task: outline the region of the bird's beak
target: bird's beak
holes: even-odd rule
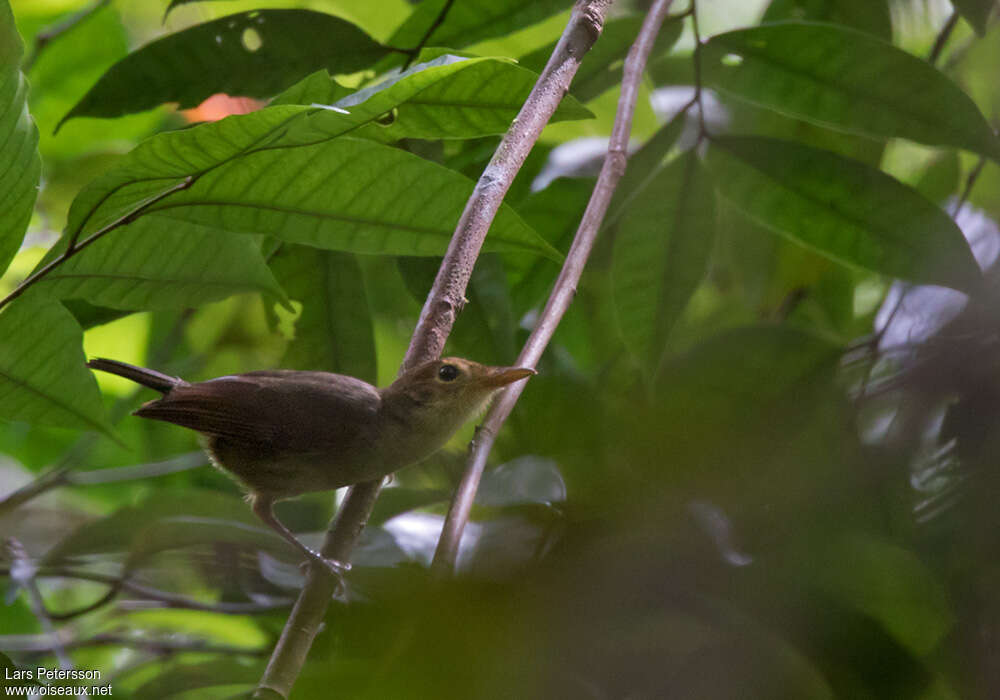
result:
[[[482,377],[481,382],[485,386],[493,388],[498,388],[503,387],[521,379],[537,374],[534,369],[517,367],[493,367]]]

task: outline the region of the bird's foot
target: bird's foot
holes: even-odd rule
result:
[[[311,566],[317,565],[322,567],[333,576],[343,581],[344,576],[351,568],[351,564],[347,562],[342,562],[337,560],[324,557],[318,552],[311,551],[309,559],[303,561],[300,567],[305,574]]]

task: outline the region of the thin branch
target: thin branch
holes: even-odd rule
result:
[[[454,0],[446,0],[445,4],[425,33],[414,48],[409,50],[409,56],[401,68],[401,72],[407,70],[422,50],[431,36],[445,20],[454,3]]]
[[[66,250],[43,267],[30,275],[17,285],[14,290],[0,301],[0,309],[22,295],[32,286],[38,282],[67,260],[111,231],[131,223],[141,215],[146,209],[176,192],[188,189],[195,180],[193,176],[188,176],[175,185],[152,197],[139,206],[95,232],[81,242],[77,240],[81,229],[77,230],[71,237]]]
[[[55,566],[39,568],[34,575],[34,579],[59,578],[93,582],[107,585],[111,588],[97,602],[76,610],[59,613],[53,613],[46,609],[47,614],[54,620],[64,620],[79,616],[108,603],[122,591],[129,591],[145,601],[156,602],[158,607],[195,610],[225,614],[239,615],[260,613],[289,606],[292,601],[287,599],[276,600],[270,603],[236,602],[205,603],[189,597],[142,585],[125,576]],[[0,567],[0,576],[12,576],[13,567],[7,568]]]
[[[31,55],[24,63],[24,72],[29,72],[44,49],[53,41],[73,29],[105,6],[109,4],[110,0],[96,0],[91,5],[68,17],[41,30],[35,37],[33,49]]]
[[[532,147],[568,89],[582,59],[600,35],[611,0],[577,0],[570,20],[539,79],[479,180],[460,219],[422,312],[403,363],[404,369],[439,356],[463,302],[466,288],[484,239],[506,193]],[[287,621],[254,697],[287,697],[301,669],[338,583],[320,567],[310,567],[305,585]],[[321,550],[323,555],[341,561],[347,561],[378,497],[381,481],[359,483],[351,488],[336,518],[328,530]]]
[[[0,501],[0,517],[9,512],[53,489],[65,486],[85,486],[131,480],[136,480],[156,477],[196,468],[207,464],[203,451],[183,454],[163,461],[144,464],[87,471],[72,470],[68,465],[60,465],[43,474],[31,482],[12,492]]]
[[[931,50],[928,55],[927,60],[933,66],[939,59],[946,44],[958,22],[960,15],[955,9],[937,36]]]
[[[267,649],[214,644],[201,640],[190,640],[171,638],[152,639],[118,634],[100,634],[87,638],[65,640],[56,632],[37,635],[0,635],[0,648],[10,651],[25,653],[43,653],[54,652],[57,648],[72,649],[106,646],[117,646],[144,650],[159,654],[166,653],[188,652],[259,656],[266,655]]]
[[[968,200],[975,185],[986,164],[987,160],[985,156],[981,156],[974,167],[970,172],[967,178],[961,194],[954,206],[951,214],[952,218],[956,218],[965,204]]]
[[[638,35],[626,58],[617,112],[605,161],[565,262],[546,305],[518,358],[517,366],[535,367],[570,304],[619,180],[625,172],[628,145],[638,93],[648,57],[673,0],[655,0],[649,10]],[[488,456],[499,430],[512,410],[524,388],[523,382],[503,390],[495,401],[471,444],[467,466],[452,501],[437,548],[432,566],[436,574],[445,575],[453,571],[460,542]]]

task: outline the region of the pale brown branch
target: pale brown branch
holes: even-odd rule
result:
[[[652,47],[673,0],[656,0],[651,6],[636,40],[626,58],[617,112],[605,161],[569,252],[546,305],[518,358],[517,366],[535,368],[571,301],[619,180],[625,172],[628,145],[636,102],[643,73]],[[432,566],[437,575],[445,576],[454,570],[460,541],[490,452],[497,434],[523,391],[525,383],[519,382],[503,390],[495,401],[471,444],[467,465],[452,501],[437,548]]]
[[[583,57],[600,35],[611,0],[577,0],[569,22],[536,84],[476,185],[459,221],[425,304],[402,365],[403,370],[439,356],[464,301],[465,291],[485,237],[506,193],[538,137],[566,93]],[[301,669],[338,583],[318,567],[311,567],[305,585],[287,621],[254,697],[259,698],[287,697]],[[378,497],[382,482],[365,482],[351,487],[337,517],[328,531],[321,551],[325,556],[341,561],[347,561]]]

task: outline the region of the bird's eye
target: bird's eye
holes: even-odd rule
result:
[[[438,375],[441,380],[447,382],[452,381],[458,377],[460,373],[459,369],[455,366],[450,364],[444,364],[439,368]]]

